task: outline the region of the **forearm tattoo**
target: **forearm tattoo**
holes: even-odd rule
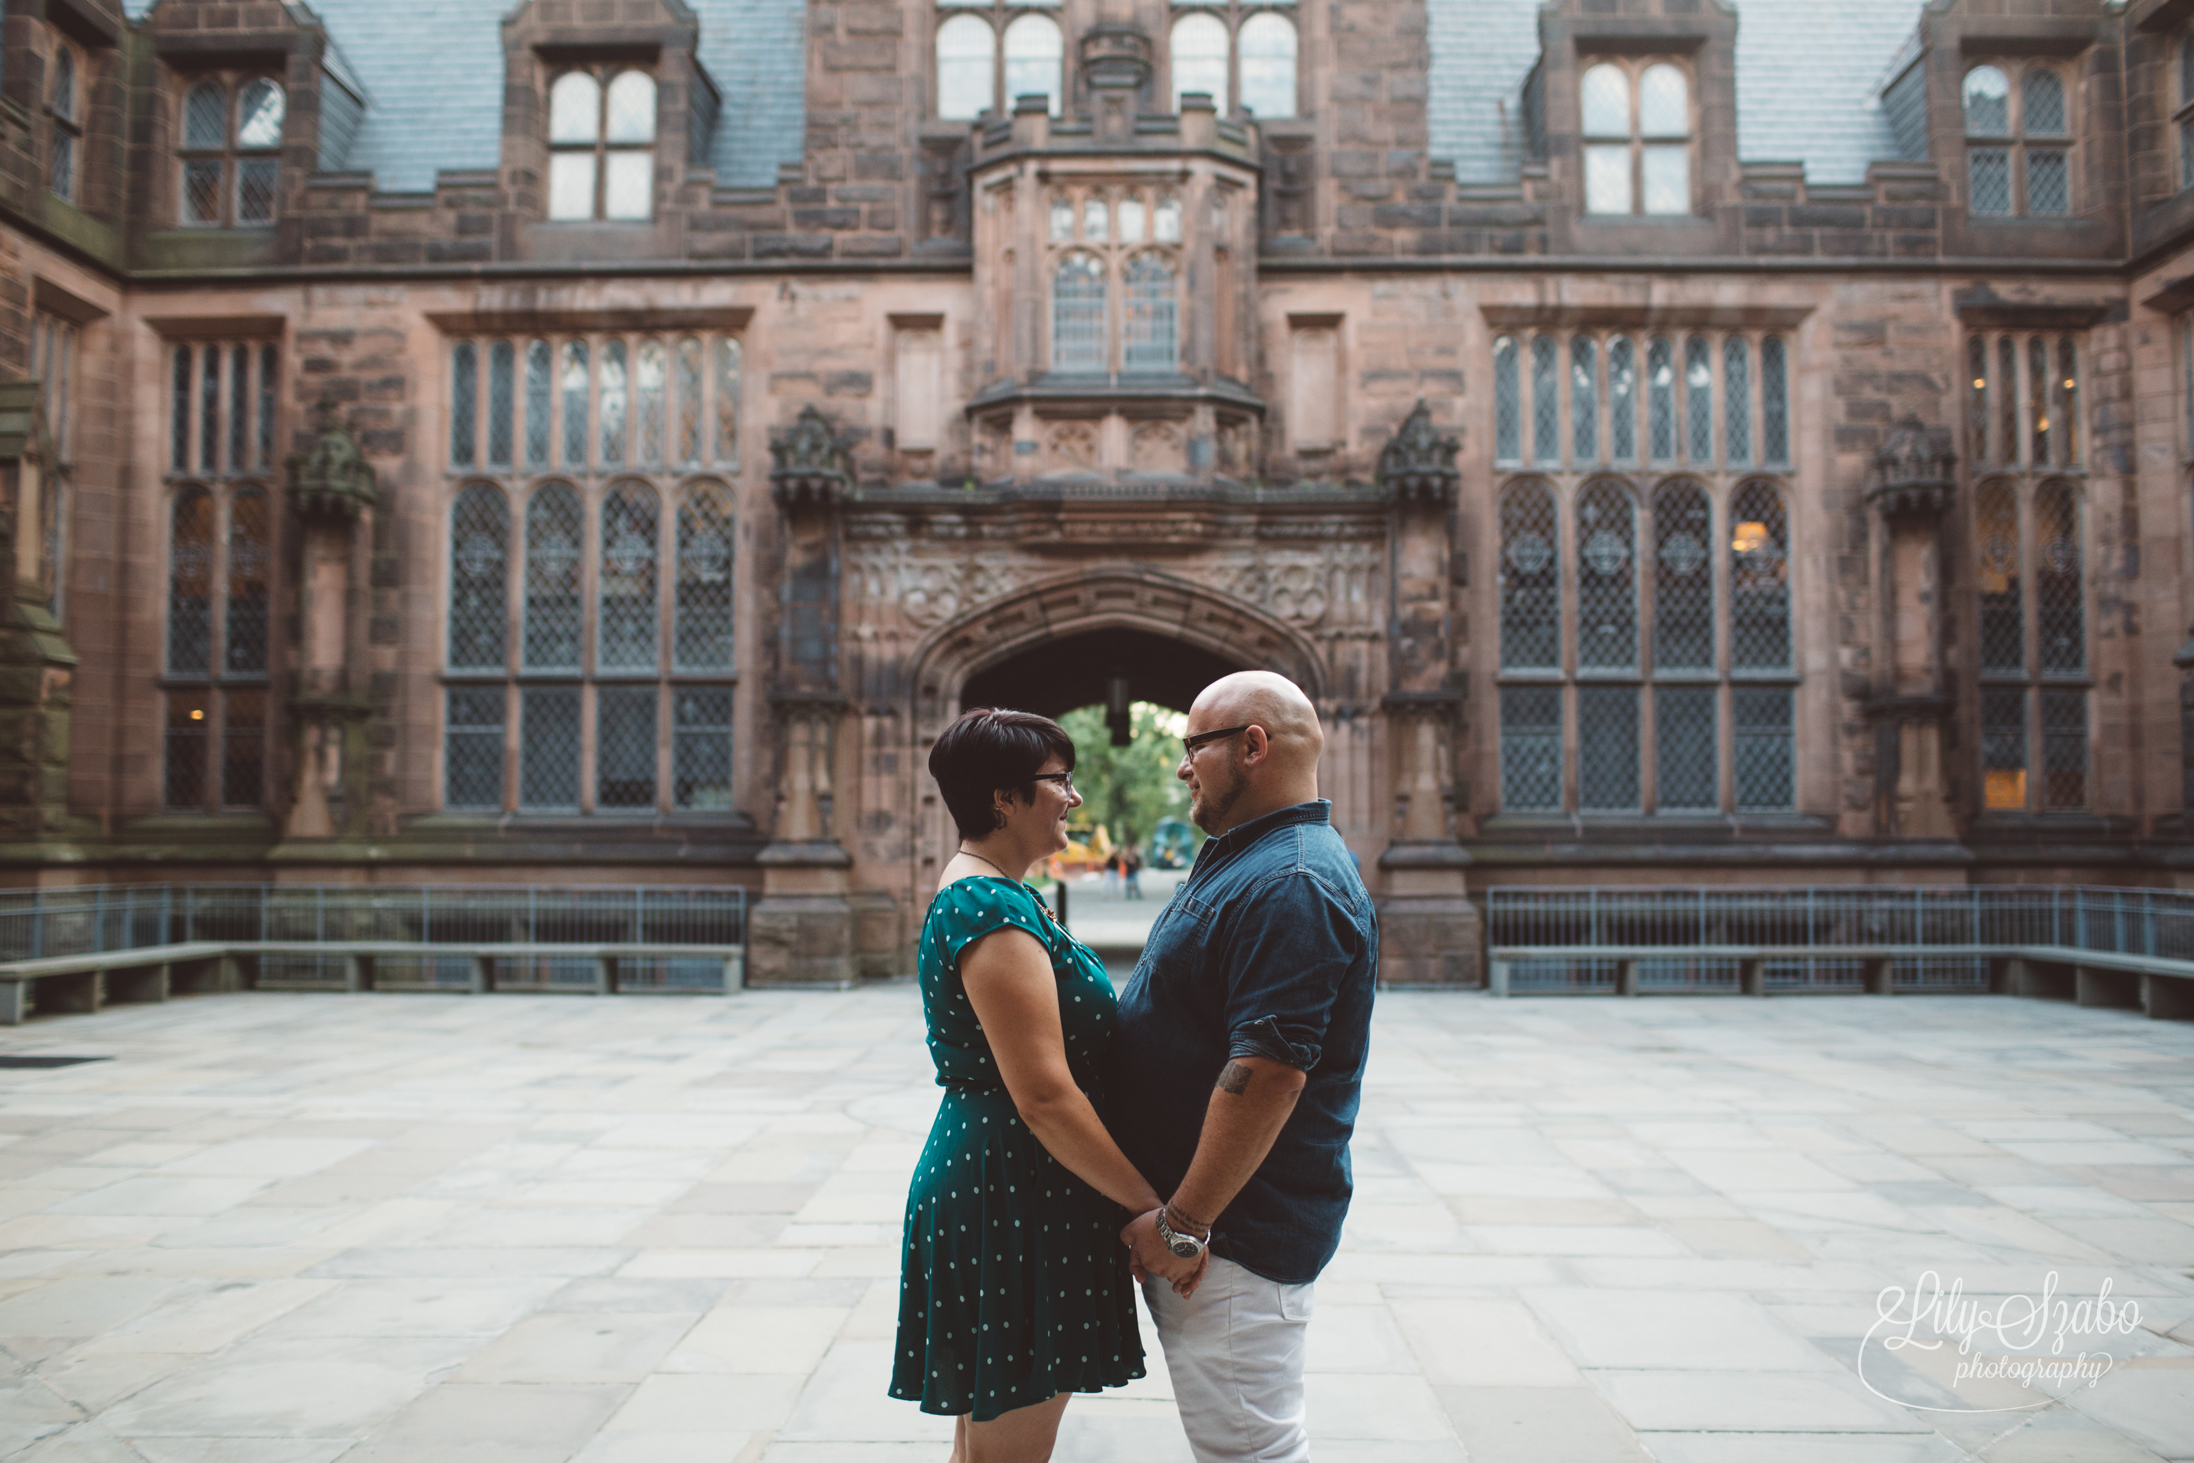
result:
[[[1215,1084],[1215,1089],[1232,1095],[1239,1095],[1246,1091],[1253,1074],[1251,1068],[1239,1061],[1229,1061],[1220,1074]]]

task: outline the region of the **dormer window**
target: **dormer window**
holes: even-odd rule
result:
[[[78,62],[73,47],[61,41],[56,48],[49,98],[49,112],[51,123],[51,144],[48,172],[49,190],[61,199],[73,201],[77,195],[79,155],[82,133]]]
[[[2065,85],[2062,75],[2047,63],[2036,63],[2017,75],[1995,64],[1976,65],[1967,71],[1961,92],[1968,151],[1969,210],[1975,216],[2063,216],[2071,213],[2070,143]]]
[[[550,163],[548,217],[554,221],[647,221],[652,215],[657,108],[656,81],[647,72],[629,69],[617,73],[604,84],[603,75],[583,70],[566,71],[550,88],[549,123]]]
[[[1260,119],[1291,118],[1297,114],[1297,31],[1290,17],[1265,7],[1271,3],[1222,5],[1207,0],[1178,4],[1169,37],[1170,88],[1175,112],[1184,93],[1207,93],[1222,114],[1238,105]]]
[[[973,121],[987,111],[1010,112],[1019,95],[1045,94],[1051,115],[1060,116],[1063,96],[1064,38],[1056,19],[1028,8],[1032,4],[1056,5],[1057,0],[1015,0],[1011,6],[983,1],[950,0],[935,34],[936,84],[935,111],[939,119]]]
[[[280,84],[265,77],[205,79],[191,86],[184,96],[181,132],[181,215],[183,224],[194,226],[259,225],[274,221],[279,181],[279,155],[286,114],[286,96]]]
[[[1692,113],[1687,72],[1673,60],[1601,61],[1584,70],[1580,85],[1585,212],[1594,215],[1690,215],[1693,211],[1691,183]]]

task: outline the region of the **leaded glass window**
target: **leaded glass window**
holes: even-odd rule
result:
[[[571,340],[563,347],[562,383],[563,457],[565,467],[582,468],[588,464],[590,352],[585,340]]]
[[[1509,485],[1501,501],[1501,554],[1499,572],[1502,669],[1560,669],[1559,641],[1560,599],[1556,511],[1552,493],[1540,482],[1522,482]]]
[[[638,348],[634,363],[634,413],[635,458],[641,465],[651,467],[662,464],[667,382],[666,358],[661,341],[647,340]]]
[[[2053,64],[2045,61],[2027,64],[2014,91],[2011,72],[1999,64],[1978,64],[1966,71],[1962,88],[1968,163],[1969,209],[1975,216],[2062,216],[2072,213],[2071,122],[2063,77]]]
[[[739,425],[742,349],[737,338],[723,337],[716,343],[714,455],[720,464],[736,467],[739,460]]]
[[[195,486],[177,494],[170,513],[167,671],[173,675],[202,675],[211,670],[215,508],[211,492]]]
[[[223,723],[221,746],[221,804],[229,808],[256,808],[265,802],[267,722],[267,698],[264,690],[231,690],[222,697]]]
[[[1655,495],[1653,517],[1655,538],[1654,587],[1654,663],[1657,671],[1712,671],[1714,667],[1714,597],[1711,513],[1706,493],[1698,484],[1679,481],[1664,485]]]
[[[489,687],[449,687],[445,694],[445,804],[449,809],[501,811],[504,803],[506,690],[500,685]]]
[[[1995,461],[1990,455],[1989,358],[1986,339],[1977,335],[1969,338],[1967,346],[1967,368],[1969,377],[1967,419],[1967,452],[1970,460],[1977,462]]]
[[[187,472],[190,467],[190,434],[193,369],[193,350],[187,346],[178,346],[174,352],[171,397],[171,442],[170,467],[173,472]]]
[[[1794,690],[1786,686],[1736,686],[1732,688],[1733,716],[1733,763],[1736,803],[1738,811],[1785,811],[1795,806]]]
[[[1741,486],[1731,504],[1732,531],[1730,570],[1731,630],[1731,665],[1740,670],[1787,670],[1792,664],[1788,575],[1789,549],[1787,517],[1782,493],[1770,484],[1754,481]]]
[[[2023,435],[2020,427],[2019,396],[2019,354],[2016,342],[2011,336],[2004,336],[1998,342],[1998,404],[2000,427],[2000,460],[2008,466],[2019,462]]]
[[[1179,364],[1176,337],[1176,283],[1173,269],[1162,256],[1143,253],[1129,263],[1126,274],[1126,334],[1123,369],[1130,371],[1174,371]]]
[[[82,132],[75,51],[69,43],[57,40],[53,57],[52,80],[48,98],[48,108],[51,127],[47,180],[49,189],[60,198],[72,200],[76,197],[77,177],[77,158]]]
[[[1052,309],[1052,368],[1063,371],[1100,371],[1106,369],[1105,346],[1106,281],[1102,263],[1093,255],[1074,253],[1062,259],[1055,270]]]
[[[2029,403],[2032,415],[2032,463],[2038,466],[2050,463],[2050,364],[2048,344],[2040,336],[2028,339],[2029,357]]]
[[[1494,348],[1495,458],[1500,463],[1519,463],[1522,456],[1522,413],[1520,367],[1515,337],[1503,335],[1495,340]]]
[[[1752,460],[1750,400],[1750,356],[1746,340],[1737,336],[1729,336],[1723,342],[1723,399],[1725,462],[1730,467],[1748,466]]]
[[[597,664],[603,670],[656,670],[657,663],[658,598],[657,593],[658,525],[657,501],[653,490],[640,483],[623,483],[612,489],[603,502]]]
[[[1663,812],[1711,812],[1720,810],[1718,755],[1718,688],[1710,685],[1661,686],[1654,688],[1656,734],[1656,804]]]
[[[2034,503],[2035,541],[2035,574],[2040,668],[2043,675],[2077,675],[2086,671],[2083,574],[2078,502],[2071,485],[2052,481],[2039,488]]]
[[[1628,337],[1617,337],[1608,344],[1609,445],[1612,458],[1619,466],[1636,462],[1636,367],[1633,342]]]
[[[228,463],[233,471],[245,471],[255,465],[252,454],[256,443],[250,429],[253,401],[250,379],[252,352],[248,346],[236,345],[230,351]]]
[[[1788,366],[1785,342],[1781,337],[1769,336],[1761,341],[1760,349],[1762,454],[1764,463],[1772,467],[1787,467],[1791,460],[1788,387]]]
[[[1562,691],[1559,686],[1510,686],[1500,688],[1502,807],[1509,812],[1558,811],[1562,809],[1563,764]]]
[[[2018,812],[2027,809],[2028,758],[2026,714],[2027,692],[2023,689],[1984,689],[1980,696],[1981,745],[1984,805],[1988,810]]]
[[[628,385],[626,344],[621,340],[611,339],[604,344],[601,355],[599,391],[597,405],[600,422],[600,463],[608,468],[622,466],[626,460],[627,400]]]
[[[476,437],[478,360],[476,347],[470,341],[456,346],[452,354],[450,423],[450,456],[452,467],[469,468],[476,463]]]
[[[222,360],[223,352],[219,346],[210,345],[203,347],[200,404],[200,468],[203,473],[212,474],[221,470],[220,447]]]
[[[286,94],[279,83],[266,77],[229,73],[197,81],[183,94],[177,154],[180,223],[192,227],[257,226],[274,222],[278,208],[280,160],[286,114]]]
[[[1571,371],[1570,398],[1573,462],[1580,467],[1598,461],[1597,344],[1590,336],[1578,335],[1571,339]]]
[[[522,811],[577,812],[580,801],[581,739],[581,690],[575,686],[563,687],[528,687],[521,690],[519,805]]]
[[[1556,338],[1549,335],[1538,335],[1532,341],[1532,399],[1534,430],[1534,461],[1545,466],[1559,466],[1561,461],[1560,448],[1559,349]]]
[[[1675,367],[1673,349],[1667,337],[1654,337],[1649,342],[1647,356],[1649,445],[1650,459],[1656,463],[1672,462],[1676,455]]]
[[[1640,805],[1640,756],[1639,693],[1636,685],[1585,684],[1578,686],[1578,804],[1581,812],[1635,811]]]
[[[270,499],[265,491],[252,487],[239,490],[230,501],[227,553],[227,588],[224,625],[224,666],[229,673],[239,675],[264,675],[268,670],[271,545]]]
[[[2072,466],[2079,463],[2079,378],[2076,346],[2071,339],[2058,342],[2058,370],[2052,379],[2056,405],[2057,466]]]
[[[1704,467],[1713,465],[1713,385],[1710,346],[1703,337],[1693,336],[1685,342],[1685,395],[1689,462]]]
[[[2039,693],[2044,808],[2051,811],[2074,811],[2086,808],[2088,801],[2088,757],[2087,692],[2083,689],[2044,687]]]
[[[2087,806],[2086,616],[2081,506],[2077,487],[2059,478],[2033,484],[2026,506],[2022,553],[2020,496],[2025,484],[2018,478],[1995,478],[1976,489],[1974,510],[1975,572],[1980,634],[1977,661],[1983,810],[2003,812],[2080,811]],[[2032,607],[2034,651],[2027,650],[2029,601]],[[2039,715],[2039,736],[2029,736],[2028,713]],[[2031,575],[2032,594],[2023,592]]]
[[[728,810],[732,805],[732,693],[729,688],[679,688],[672,697],[675,722],[672,746],[673,806],[681,809]]]
[[[1635,566],[1635,504],[1627,488],[1603,480],[1589,485],[1580,496],[1576,516],[1578,540],[1578,666],[1582,669],[1631,669],[1637,666],[1637,596]]]
[[[513,464],[515,400],[515,349],[511,341],[497,341],[490,348],[488,411],[488,463],[491,468],[506,469]]]
[[[675,462],[682,467],[696,467],[702,462],[703,396],[702,348],[699,340],[689,337],[679,341],[676,356],[676,437]]]
[[[524,607],[524,665],[531,670],[579,670],[581,666],[582,603],[580,594],[583,523],[579,495],[570,485],[552,482],[536,490],[527,508]]]
[[[728,496],[721,488],[703,485],[689,489],[679,509],[677,527],[677,579],[674,621],[674,663],[679,670],[724,671],[733,668],[732,519]]]
[[[457,496],[452,513],[451,552],[451,588],[449,663],[452,670],[503,670],[506,662],[509,514],[503,493],[492,485],[477,483],[467,487]]]
[[[2013,486],[1999,481],[1982,485],[1975,497],[1980,666],[1984,672],[2024,674],[2026,661],[2017,500]]]
[[[552,457],[553,429],[552,416],[554,395],[551,346],[545,341],[536,340],[528,344],[526,362],[526,464],[529,469],[540,470],[549,467]]]
[[[610,811],[653,811],[657,803],[657,687],[651,684],[644,686],[603,686],[597,694],[595,807]]]
[[[203,689],[170,692],[166,699],[166,718],[163,741],[163,805],[172,810],[199,810],[205,806],[209,789],[207,763],[211,726],[209,715],[213,697]]]

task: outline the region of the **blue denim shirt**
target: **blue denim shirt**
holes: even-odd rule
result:
[[[1187,1174],[1216,1079],[1233,1056],[1264,1056],[1307,1072],[1307,1084],[1263,1164],[1218,1219],[1211,1251],[1277,1283],[1313,1281],[1335,1252],[1353,1189],[1348,1147],[1359,1105],[1377,968],[1377,928],[1373,907],[1350,852],[1330,824],[1330,803],[1321,800],[1274,811],[1206,842],[1185,882],[1159,917],[1120,1003],[1120,1026],[1109,1051],[1108,1125],[1121,1147],[1162,1196],[1172,1193]]]

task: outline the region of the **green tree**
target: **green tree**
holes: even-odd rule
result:
[[[1150,703],[1136,702],[1131,709],[1132,740],[1126,748],[1112,747],[1102,705],[1080,708],[1061,717],[1061,724],[1076,743],[1075,785],[1085,800],[1076,820],[1105,826],[1116,845],[1142,849],[1160,818],[1187,818],[1188,792],[1175,775],[1180,753],[1179,732],[1185,721],[1181,714]]]

